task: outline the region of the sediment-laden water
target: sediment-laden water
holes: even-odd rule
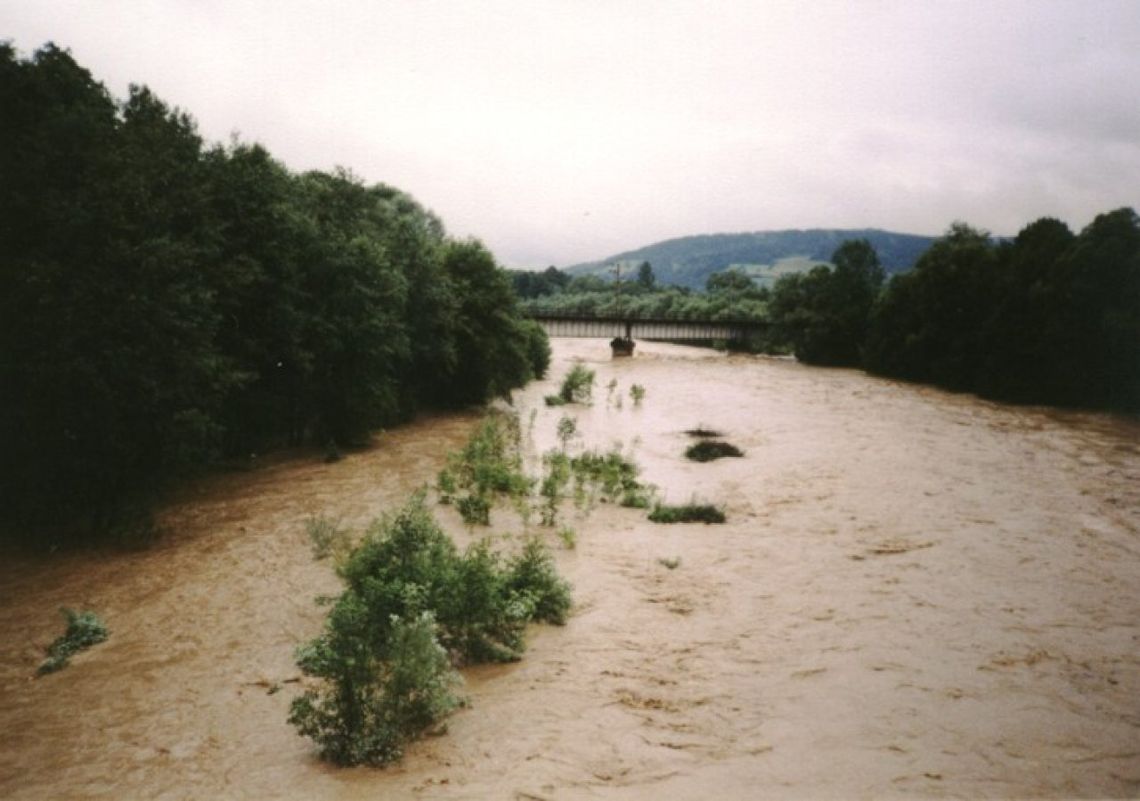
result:
[[[576,609],[566,628],[535,627],[524,662],[465,671],[471,706],[450,718],[447,734],[415,744],[401,764],[386,770],[328,768],[284,720],[297,687],[292,648],[318,631],[324,614],[312,598],[338,589],[329,564],[313,560],[302,521],[319,512],[361,525],[433,478],[448,451],[463,445],[477,415],[436,416],[382,435],[374,447],[330,466],[307,458],[282,459],[252,472],[217,476],[188,488],[161,515],[166,538],[144,553],[8,557],[0,569],[0,795],[7,799],[151,798],[502,798],[1135,797],[1140,791],[1140,424],[1109,415],[1011,407],[839,370],[814,369],[785,361],[642,343],[634,359],[612,361],[602,340],[557,340],[551,378],[514,396],[531,454],[553,446],[559,416],[576,417],[582,447],[622,444],[668,501],[708,500],[726,507],[727,525],[657,526],[640,511],[602,506],[586,517],[564,507],[577,547],[546,535],[575,591]],[[45,646],[62,631],[58,606],[95,609],[113,633],[62,672],[32,681]],[[541,402],[576,357],[598,372],[593,406],[547,409]],[[746,456],[698,465],[681,458],[693,426],[720,429]],[[504,510],[491,530],[516,536],[521,523]],[[439,516],[461,542],[470,539],[450,509]],[[639,407],[629,395],[634,382],[647,391]]]

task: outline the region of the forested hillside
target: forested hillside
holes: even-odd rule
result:
[[[335,449],[362,441],[373,429],[408,418],[418,407],[480,403],[544,371],[549,347],[540,328],[519,318],[509,281],[482,244],[448,239],[439,220],[398,189],[364,183],[346,171],[293,174],[257,144],[205,144],[188,114],[163,102],[144,86],[132,86],[126,100],[117,100],[66,52],[50,44],[24,60],[8,44],[0,44],[0,479],[7,533],[18,535],[81,517],[97,532],[146,530],[148,499],[169,480],[227,457],[240,458],[278,445],[314,442]]]
[[[573,275],[592,274],[611,276],[615,264],[625,265],[627,275],[643,262],[651,263],[658,282],[696,289],[704,288],[710,275],[731,268],[747,273],[759,286],[770,286],[783,275],[807,270],[817,264],[828,261],[835,250],[845,241],[863,239],[869,242],[879,255],[880,263],[889,275],[909,270],[935,239],[931,237],[895,233],[872,229],[847,230],[831,229],[812,229],[690,236],[669,240],[615,255],[601,261],[575,265],[565,270]]]

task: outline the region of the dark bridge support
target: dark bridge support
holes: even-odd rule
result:
[[[632,356],[635,347],[635,343],[632,337],[632,323],[627,321],[625,324],[625,337],[615,337],[610,343],[613,357],[628,357]]]

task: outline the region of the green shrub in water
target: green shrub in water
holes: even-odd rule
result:
[[[639,469],[636,464],[625,457],[617,447],[603,454],[596,451],[589,451],[571,458],[571,469],[575,477],[580,483],[593,485],[599,488],[604,496],[612,500],[619,498],[626,493],[643,489],[637,480]]]
[[[657,504],[649,515],[649,521],[668,524],[675,523],[701,522],[708,524],[718,524],[726,522],[726,517],[723,511],[717,507],[709,504],[701,504],[692,503],[684,505],[673,505]]]
[[[314,559],[319,560],[326,558],[331,555],[345,553],[349,546],[349,533],[339,521],[322,515],[315,515],[306,519],[305,528],[311,544]]]
[[[595,372],[585,367],[580,363],[574,365],[564,378],[558,394],[563,403],[589,403],[592,398],[593,387],[595,380]]]
[[[404,745],[427,730],[461,703],[454,691],[460,680],[437,636],[437,627],[431,612],[390,621],[384,659],[370,648],[362,630],[370,616],[361,598],[351,595],[341,599],[330,616],[325,636],[300,650],[298,663],[308,674],[326,680],[292,701],[289,720],[301,734],[315,740],[323,757],[339,765],[384,765],[402,757]]]
[[[91,646],[106,640],[109,633],[105,625],[94,612],[88,611],[78,613],[68,607],[60,610],[67,622],[65,633],[54,641],[47,649],[47,658],[38,666],[37,675],[43,675],[57,671],[67,666],[72,655]]]
[[[739,448],[727,442],[705,439],[687,448],[685,452],[686,458],[699,462],[706,462],[725,457],[742,457],[743,453]]]
[[[477,525],[490,526],[490,512],[491,504],[489,499],[482,495],[471,495],[463,497],[457,502],[456,507],[465,523],[469,525]]]
[[[450,454],[447,467],[438,475],[437,484],[441,503],[449,503],[461,492],[467,493],[454,502],[464,521],[471,525],[489,525],[491,509],[495,495],[524,500],[529,494],[534,482],[523,473],[520,449],[520,432],[517,417],[493,414],[484,418],[461,452]]]
[[[517,596],[527,598],[532,605],[531,619],[563,626],[571,605],[570,585],[559,577],[550,554],[538,539],[529,539],[520,554],[511,561],[506,580],[506,586],[509,592]]]
[[[459,680],[453,664],[518,659],[525,645],[525,628],[530,621],[563,622],[570,606],[570,587],[558,576],[548,551],[534,539],[505,564],[486,542],[477,543],[461,554],[428,512],[421,492],[396,514],[377,522],[337,569],[346,589],[333,603],[322,635],[298,650],[298,666],[321,682],[293,701],[289,720],[301,733],[314,739],[324,757],[339,764],[385,764],[399,757],[405,744],[433,726],[460,703],[454,691]]]

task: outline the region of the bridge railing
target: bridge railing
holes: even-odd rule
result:
[[[668,315],[633,312],[610,312],[606,313],[528,311],[523,314],[543,325],[549,336],[584,337],[618,337],[669,340],[739,340],[766,327],[766,322],[745,318],[717,319],[713,317],[701,318],[683,315]]]
[[[759,330],[766,328],[768,324],[764,321],[753,318],[733,317],[726,318],[714,317],[703,317],[680,314],[660,314],[637,312],[604,312],[600,313],[588,312],[532,310],[522,309],[522,316],[538,321],[595,322],[662,324],[676,323],[702,325],[714,325]]]

